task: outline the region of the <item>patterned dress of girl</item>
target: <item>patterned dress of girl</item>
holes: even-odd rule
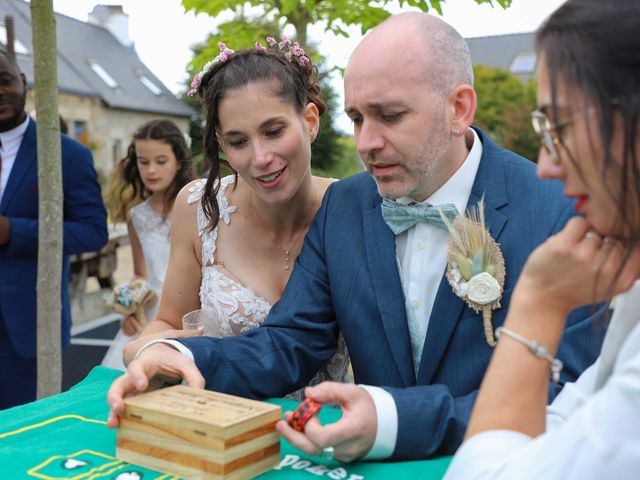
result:
[[[144,311],[148,322],[154,320],[159,307],[159,301],[169,259],[170,247],[169,243],[171,223],[170,214],[166,217],[154,210],[147,199],[142,203],[132,208],[130,212],[132,222],[142,248],[147,276],[146,281],[149,287],[156,292],[158,300],[151,306]],[[126,370],[122,360],[123,347],[138,336],[127,336],[120,328],[101,364],[114,369]]]
[[[259,326],[266,318],[272,305],[265,299],[256,295],[252,289],[238,282],[221,264],[215,263],[215,256],[217,237],[217,228],[209,232],[207,226],[208,222],[203,210],[201,201],[206,180],[199,180],[189,188],[190,194],[187,201],[190,205],[198,200],[197,218],[199,234],[202,242],[202,278],[200,292],[201,308],[216,310],[222,313],[220,332],[223,337],[239,335]],[[340,334],[337,350],[333,357],[318,371],[309,384],[314,385],[324,381],[351,382],[348,355],[343,337]],[[228,225],[237,207],[229,204],[225,191],[229,186],[234,184],[234,176],[222,177],[217,197],[220,212],[219,217],[221,221]],[[302,388],[286,397],[301,400],[305,397]]]

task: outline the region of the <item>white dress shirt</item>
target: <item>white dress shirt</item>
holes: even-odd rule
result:
[[[28,114],[26,120],[13,129],[5,132],[0,132],[0,140],[1,144],[0,151],[0,160],[2,163],[0,173],[0,202],[2,201],[2,197],[6,188],[7,183],[21,144],[29,122],[29,117]]]
[[[428,223],[418,223],[413,227],[396,236],[396,250],[408,318],[412,311],[426,337],[429,321],[437,292],[445,272],[447,261],[448,232],[441,228]],[[465,211],[475,179],[482,155],[482,144],[474,129],[468,129],[473,135],[473,144],[466,159],[454,174],[441,187],[422,203],[432,205],[450,203],[454,204],[460,213]],[[376,406],[378,426],[375,443],[364,459],[381,459],[390,457],[396,445],[398,420],[397,411],[393,398],[387,391],[379,387],[361,385],[372,397]],[[413,203],[412,199],[405,197],[397,200],[406,204]]]
[[[482,432],[465,441],[456,454],[444,480],[478,480],[482,479],[503,480],[538,480],[573,480],[596,479],[634,480],[640,478],[640,282],[628,292],[619,296],[599,359],[573,383],[568,383],[547,410],[546,432],[535,439],[516,431],[500,430]],[[604,366],[601,360],[613,352],[615,358],[612,371],[602,387],[598,389],[596,379]],[[618,336],[617,344],[609,341],[620,325],[627,323],[632,328],[626,336]]]
[[[419,223],[396,237],[396,250],[403,288],[406,309],[412,309],[422,329],[426,333],[436,294],[445,271],[447,259],[448,232],[441,228],[425,223]],[[469,129],[473,137],[473,143],[466,159],[458,169],[441,188],[435,192],[423,203],[433,205],[453,203],[460,213],[465,211],[482,155],[483,148],[480,140],[474,129]],[[377,423],[377,432],[373,447],[364,458],[368,460],[388,458],[394,451],[397,437],[398,421],[397,409],[392,396],[382,387],[359,385],[370,394],[376,407]],[[155,340],[143,346],[138,353],[154,343],[167,343],[193,359],[192,353],[178,341],[168,340]],[[414,201],[406,197],[398,200],[407,204]]]

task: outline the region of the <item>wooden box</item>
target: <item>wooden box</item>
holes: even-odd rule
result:
[[[116,456],[123,461],[189,478],[206,479],[249,479],[271,469],[279,463],[280,449],[280,437],[275,428],[275,424],[281,417],[281,407],[271,404],[180,385],[176,385],[125,399],[125,411],[120,418],[120,426],[117,431]]]

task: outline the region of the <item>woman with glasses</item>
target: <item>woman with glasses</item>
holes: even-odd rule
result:
[[[636,0],[568,0],[548,20],[537,34],[538,64],[538,110],[532,114],[533,125],[542,143],[538,165],[539,177],[563,181],[565,194],[576,199],[576,208],[581,214],[532,253],[514,290],[507,319],[496,335],[500,338],[477,398],[464,442],[450,466],[445,479],[638,479],[640,470],[640,281],[640,167],[640,2]],[[569,384],[546,410],[548,376],[560,370],[563,364],[554,358],[568,312],[581,304],[604,300],[618,294],[600,357],[574,384]]]

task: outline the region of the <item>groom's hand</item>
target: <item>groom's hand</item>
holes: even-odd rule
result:
[[[334,453],[334,458],[342,462],[350,462],[367,454],[373,446],[377,430],[377,416],[373,400],[367,391],[355,385],[331,382],[324,382],[316,386],[305,389],[306,396],[320,403],[328,403],[332,402],[340,404],[343,414],[342,418],[337,422],[322,426],[317,418],[313,417],[306,425],[303,432],[296,431],[284,421],[277,422],[277,429],[287,440],[290,444],[309,455],[316,456],[322,456],[324,448],[333,447]],[[284,417],[288,420],[293,412],[287,412]]]
[[[152,381],[178,383],[182,378],[190,387],[204,388],[205,380],[193,361],[169,345],[160,343],[151,346],[144,350],[137,359],[130,363],[125,374],[116,379],[110,387],[107,398],[110,409],[107,425],[112,429],[119,425],[118,415],[125,411],[124,398],[130,395],[141,393],[148,389]]]

